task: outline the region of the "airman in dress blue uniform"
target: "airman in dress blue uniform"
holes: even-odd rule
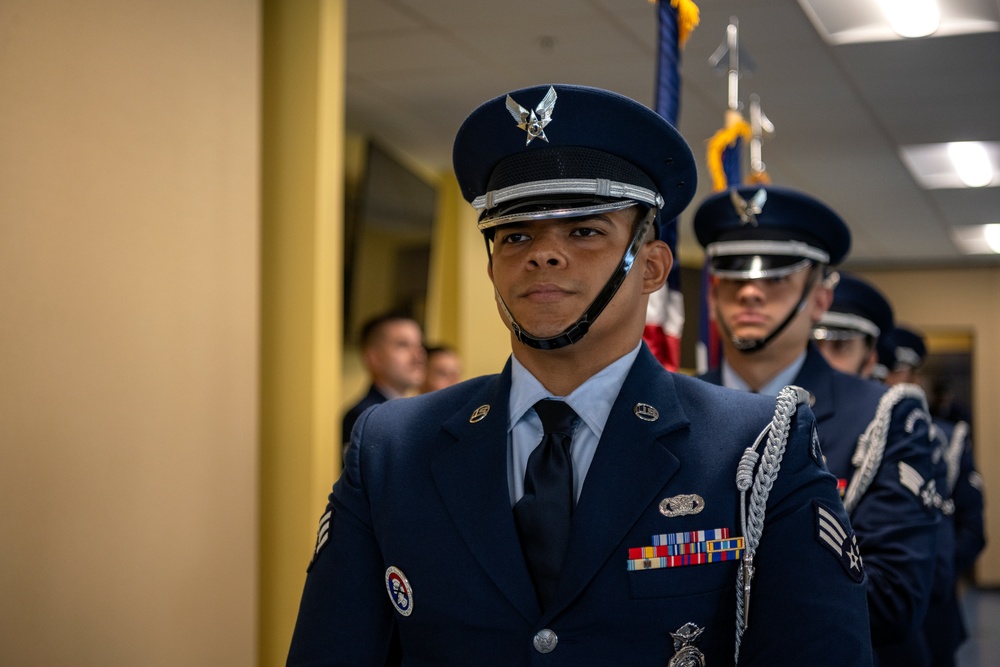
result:
[[[873,285],[861,278],[840,271],[830,308],[813,330],[817,346],[830,365],[836,369],[868,379],[886,380],[888,373],[878,372],[878,345],[889,346],[895,359],[894,314],[888,299]],[[932,428],[934,475],[934,489],[930,492],[934,506],[941,514],[938,528],[933,582],[928,610],[923,626],[914,630],[901,640],[879,647],[879,661],[882,666],[916,667],[938,665],[931,651],[932,641],[944,642],[942,635],[953,634],[954,622],[948,615],[959,610],[955,596],[953,506],[946,462],[947,443],[938,428]],[[933,637],[926,631],[930,624],[936,627]],[[915,386],[919,386],[914,377],[905,379]],[[898,368],[893,361],[887,368]]]
[[[926,401],[920,389],[906,385],[889,391],[873,382],[832,369],[812,342],[812,330],[830,307],[835,273],[831,271],[848,253],[851,233],[841,218],[825,204],[803,192],[768,186],[736,188],[707,198],[695,213],[694,226],[699,241],[705,248],[712,281],[709,301],[721,333],[724,357],[721,368],[702,377],[712,383],[768,394],[785,384],[797,385],[811,393],[823,455],[829,470],[841,481],[845,506],[857,536],[868,575],[868,603],[877,664],[883,646],[901,641],[921,625],[928,605],[934,565],[937,514],[928,492],[933,484],[932,447]]]
[[[953,422],[933,416],[934,432],[944,464],[946,479],[939,487],[948,504],[945,508],[944,534],[945,548],[950,550],[949,570],[936,580],[923,631],[932,666],[949,667],[955,664],[955,654],[967,635],[957,593],[958,578],[968,572],[985,546],[985,534],[983,520],[984,503],[981,478],[975,468],[969,424],[963,421]],[[889,376],[889,382],[917,382],[920,368],[926,359],[927,350],[923,335],[908,327],[896,327],[892,335],[896,362]]]
[[[878,341],[891,333],[894,327],[892,308],[885,296],[874,286],[859,277],[840,271],[836,274],[832,305],[813,328],[812,334],[820,351],[829,364],[837,370],[867,379],[873,378],[879,365],[877,346]]]
[[[321,524],[288,659],[289,665],[383,665],[394,631],[404,665],[621,665],[685,667],[701,665],[871,665],[865,570],[833,477],[821,462],[813,416],[801,391],[788,387],[775,399],[725,389],[665,371],[641,342],[648,296],[663,284],[672,261],[668,245],[655,237],[657,222],[673,220],[694,195],[694,158],[680,135],[657,114],[627,98],[599,89],[554,84],[518,90],[485,103],[469,116],[455,138],[454,165],[463,194],[479,212],[498,312],[511,334],[512,355],[503,371],[425,395],[382,404],[362,414]]]

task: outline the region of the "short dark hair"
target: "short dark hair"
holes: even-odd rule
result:
[[[361,349],[365,349],[372,345],[381,333],[385,325],[395,322],[402,321],[412,322],[422,329],[419,323],[412,316],[405,312],[401,311],[390,311],[373,316],[365,321],[362,326],[359,341]]]

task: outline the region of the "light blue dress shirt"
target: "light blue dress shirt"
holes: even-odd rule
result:
[[[785,386],[793,384],[806,359],[806,351],[803,351],[792,363],[780,372],[769,382],[758,391],[759,394],[776,397]],[[722,383],[725,387],[747,391],[751,391],[749,386],[732,368],[724,358],[721,373]]]
[[[640,349],[641,341],[635,349],[614,362],[587,380],[567,397],[555,397],[512,355],[511,361],[512,371],[509,401],[508,444],[508,480],[512,507],[523,496],[525,471],[530,454],[540,443],[544,434],[541,421],[533,409],[534,403],[547,398],[557,398],[569,404],[578,416],[570,450],[573,463],[574,493],[577,501],[612,407]]]

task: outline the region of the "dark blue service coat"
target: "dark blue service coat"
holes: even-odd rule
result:
[[[940,445],[946,451],[953,447],[961,450],[950,465],[957,465],[957,470],[952,472],[955,481],[953,488],[944,488],[942,492],[950,495],[954,512],[945,516],[943,522],[947,539],[943,546],[951,550],[951,570],[942,573],[942,579],[936,582],[924,625],[924,632],[931,657],[931,663],[936,667],[948,667],[955,664],[955,654],[967,635],[957,594],[958,578],[972,566],[985,544],[985,534],[983,524],[983,499],[980,480],[974,465],[972,445],[968,437],[955,439],[955,423],[935,418]]]
[[[366,394],[360,401],[347,411],[342,421],[342,442],[345,449],[350,442],[351,433],[356,422],[363,412],[371,407],[385,402],[389,399],[372,384]]]
[[[316,555],[309,569],[289,657],[289,665],[370,665],[381,667],[395,626],[405,666],[494,665],[666,665],[677,650],[672,635],[689,623],[703,631],[692,645],[703,653],[708,665],[734,664],[738,560],[638,571],[628,570],[629,548],[652,546],[652,535],[725,528],[740,536],[740,495],[734,481],[741,456],[773,418],[774,399],[728,390],[664,371],[644,347],[613,406],[573,516],[569,549],[553,606],[541,611],[522,554],[509,498],[507,429],[510,370],[418,397],[391,402],[368,411],[357,424],[342,477],[334,487]],[[807,406],[800,406],[769,498],[752,581],[749,620],[740,655],[740,665],[869,665],[871,660],[864,573],[849,557],[851,530],[831,476],[812,442],[814,420]],[[661,501],[688,494],[702,496],[701,511],[678,516],[661,514]],[[820,516],[823,507],[847,535],[840,546],[821,534]],[[388,589],[397,586],[404,575],[409,598],[402,609],[391,604]],[[537,651],[536,638],[544,628],[557,640],[551,653]]]
[[[900,402],[893,410],[883,459],[873,482],[850,516],[850,522],[856,532],[868,577],[868,597],[872,636],[877,658],[880,646],[898,643],[920,628],[928,606],[934,571],[938,512],[901,482],[900,463],[908,464],[926,481],[934,478],[933,444],[929,436],[929,417],[918,400],[909,398]],[[814,398],[812,409],[816,418],[822,450],[829,470],[840,480],[850,481],[854,471],[852,458],[860,437],[874,417],[880,399],[887,389],[875,383],[837,371],[830,367],[816,348],[810,344],[804,364],[794,382],[811,393]],[[717,370],[702,376],[709,382],[721,385],[721,372]]]

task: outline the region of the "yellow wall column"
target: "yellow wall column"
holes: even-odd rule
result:
[[[284,665],[319,517],[339,466],[338,415],[342,317],[343,133],[344,67],[346,6],[345,0],[266,0],[263,4],[262,255],[262,307],[260,529],[260,665]]]
[[[463,361],[463,376],[467,378],[499,372],[510,353],[510,336],[498,314],[492,286],[487,273],[487,256],[482,234],[478,229],[476,211],[463,199],[454,175],[449,172],[439,182],[428,304],[427,335],[431,341],[442,341],[455,346]]]

